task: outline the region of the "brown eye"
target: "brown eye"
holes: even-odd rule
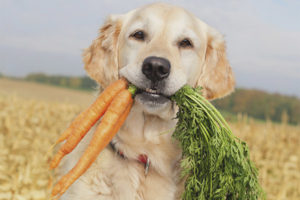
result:
[[[135,38],[133,39],[144,41],[145,39],[145,33],[142,31],[137,31],[135,32],[129,36],[131,37]]]
[[[193,46],[190,40],[188,39],[182,39],[184,40],[180,41],[178,45],[179,45],[179,47],[184,48],[188,48],[191,47],[189,48],[193,47]]]

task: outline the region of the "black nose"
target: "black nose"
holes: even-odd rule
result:
[[[171,66],[169,61],[168,60],[164,58],[151,56],[152,57],[147,57],[144,61],[142,67],[142,71],[145,76],[149,79],[154,82],[156,82],[168,77],[169,75]]]

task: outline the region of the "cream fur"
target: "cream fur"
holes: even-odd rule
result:
[[[208,99],[218,98],[231,92],[234,87],[234,78],[229,64],[226,58],[225,45],[222,35],[188,12],[180,8],[165,4],[155,3],[132,11],[124,15],[118,15],[109,17],[101,29],[99,36],[83,54],[85,68],[91,77],[104,87],[122,75],[139,87],[147,87],[147,82],[141,72],[141,63],[146,57],[154,55],[164,57],[170,60],[172,66],[170,75],[167,80],[164,92],[169,95],[174,94],[183,84],[198,85],[204,86],[204,93]],[[140,101],[136,101],[126,121],[113,140],[118,148],[126,155],[127,159],[123,159],[117,155],[109,148],[105,149],[85,174],[71,186],[67,192],[61,199],[68,200],[105,200],[135,200],[169,200],[180,199],[184,181],[180,179],[180,170],[179,163],[181,156],[181,151],[177,142],[171,138],[172,132],[176,124],[175,116],[177,108],[172,101],[159,108],[149,108]],[[73,167],[88,144],[94,130],[91,130],[78,147],[65,159],[60,168],[60,173],[64,174]],[[130,33],[137,29],[147,30],[149,36],[145,43],[134,41],[128,38]],[[149,173],[145,177],[144,166],[135,159],[141,154],[147,154],[151,161]],[[178,49],[176,41],[188,36],[193,42],[194,47],[190,49]]]

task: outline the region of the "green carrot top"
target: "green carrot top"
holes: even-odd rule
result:
[[[249,200],[264,199],[265,197],[261,187],[258,181],[258,172],[254,165],[250,160],[249,151],[246,143],[236,138],[233,134],[228,124],[212,104],[201,95],[200,88],[195,89],[186,85],[174,94],[171,99],[175,101],[179,108],[177,115],[178,121],[173,136],[180,142],[182,149],[182,154],[183,158],[181,163],[182,169],[182,175],[187,177],[185,184],[185,190],[181,198],[188,200],[192,200],[196,199],[203,200],[225,200],[223,199]]]

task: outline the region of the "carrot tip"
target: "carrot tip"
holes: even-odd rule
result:
[[[52,197],[56,196],[60,191],[61,189],[60,184],[56,184],[53,189],[51,193]]]
[[[59,151],[53,158],[50,164],[50,169],[55,169],[57,167],[64,156],[65,154],[63,152]]]
[[[60,139],[56,140],[55,145],[56,145],[64,141],[66,139],[62,139],[58,138]]]

